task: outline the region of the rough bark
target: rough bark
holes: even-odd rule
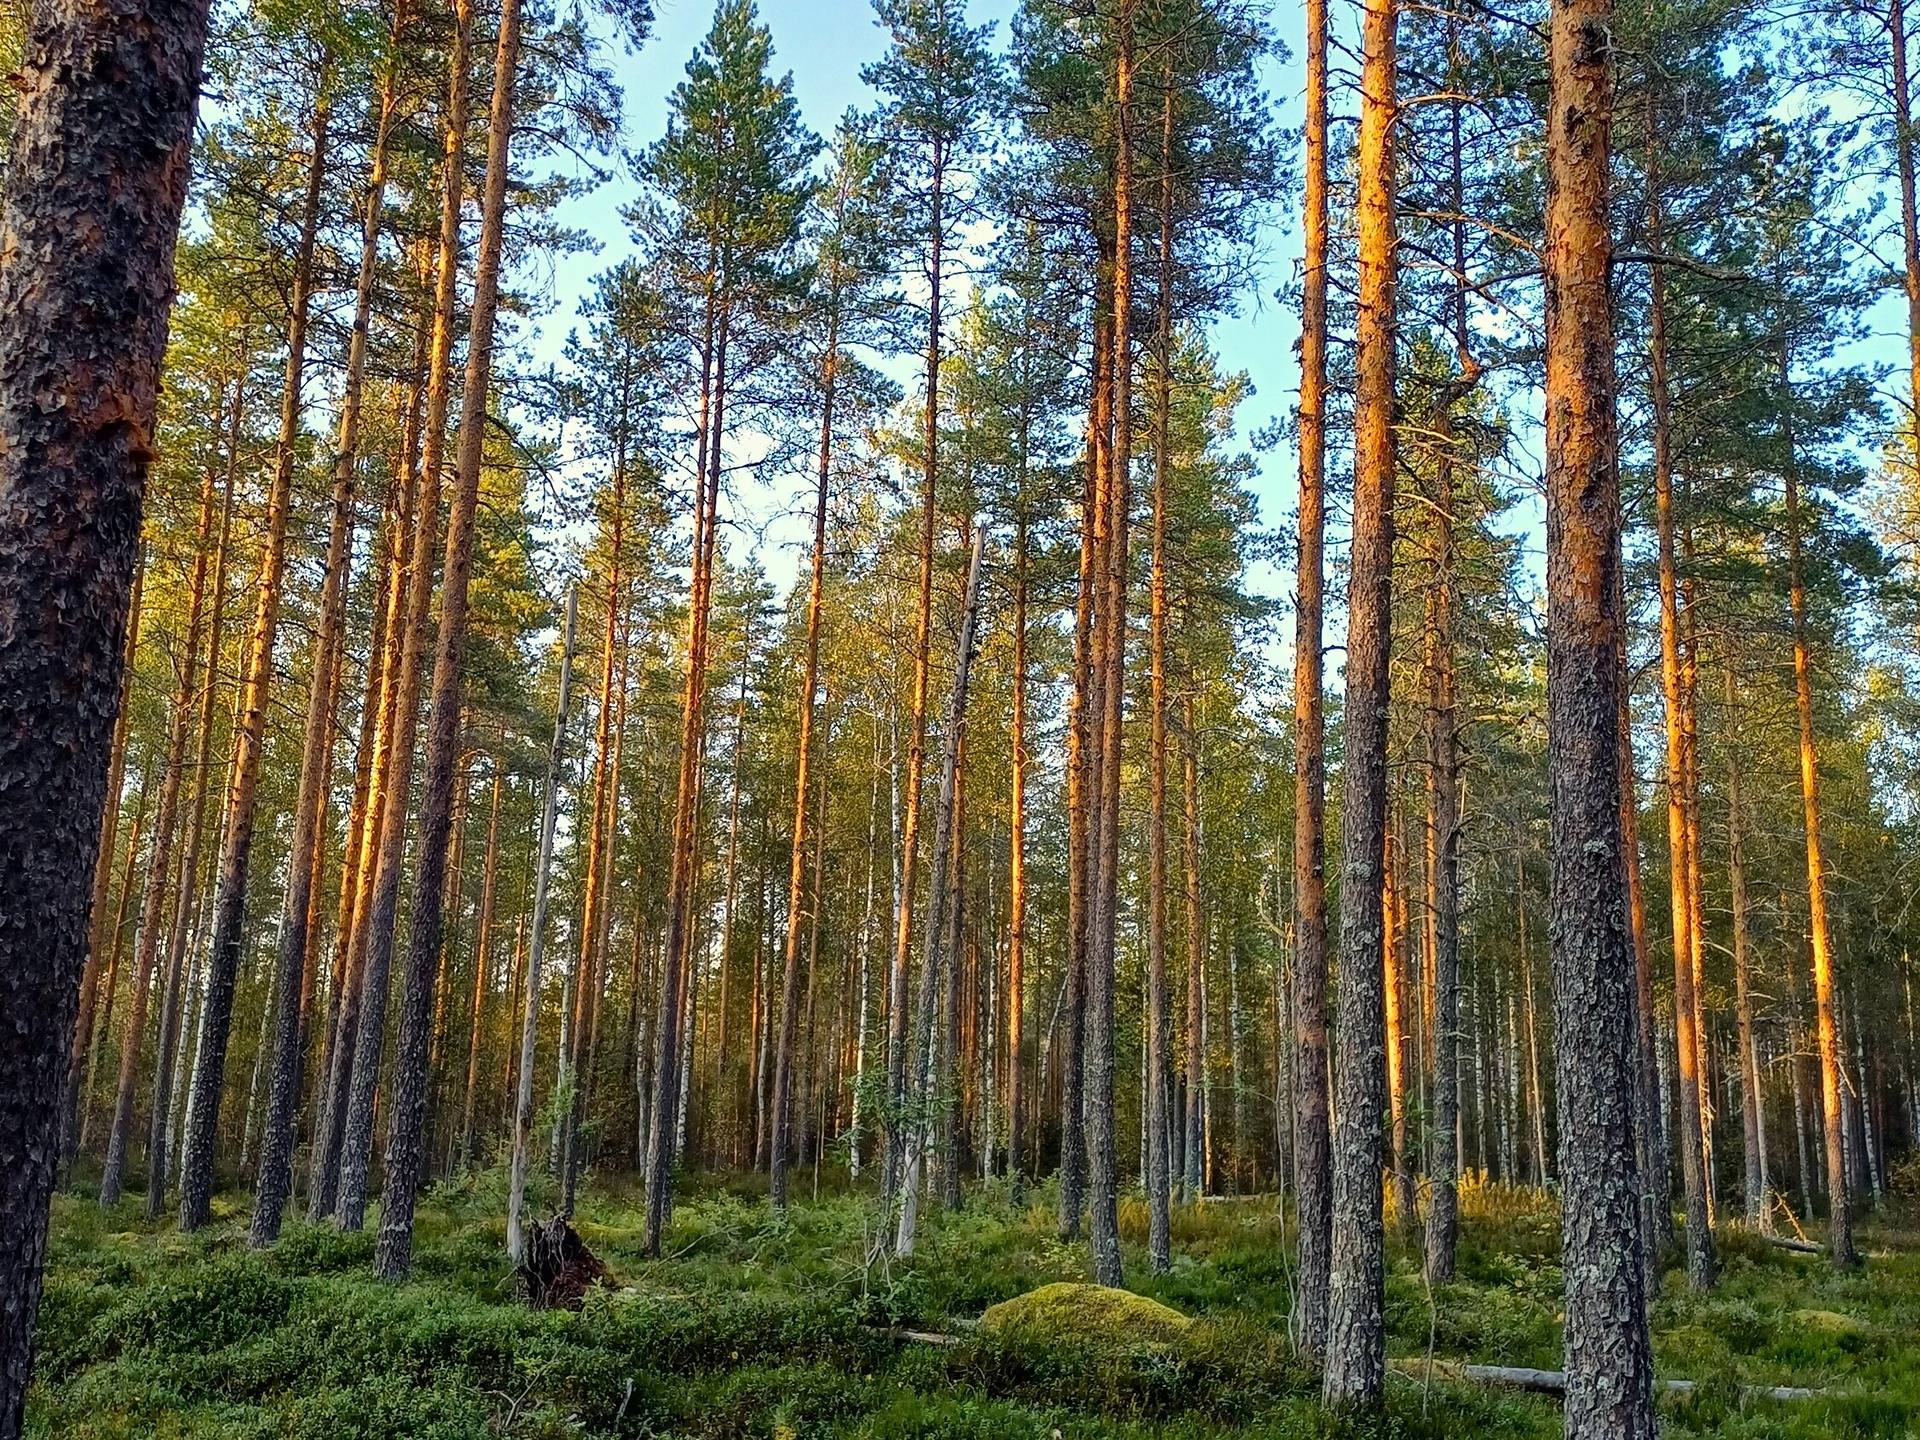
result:
[[[1570,1440],[1652,1440],[1654,1423],[1635,1139],[1635,978],[1626,920],[1620,817],[1621,614],[1618,607],[1620,501],[1613,354],[1608,195],[1613,87],[1611,0],[1554,0],[1551,15],[1545,272],[1550,800],[1552,860],[1550,943],[1553,969],[1565,1277],[1566,1433]]]
[[[1398,10],[1396,0],[1371,0],[1364,13],[1357,205],[1359,272],[1355,407],[1353,533],[1349,578],[1343,791],[1336,1123],[1332,1157],[1332,1240],[1323,1396],[1331,1407],[1375,1406],[1383,1399],[1385,1366],[1382,1122],[1386,1104],[1382,908],[1386,827],[1386,766],[1394,519],[1395,247],[1393,145]]]
[[[0,569],[0,1031],[10,1038],[0,1050],[0,1440],[20,1434],[57,1152],[59,1111],[69,1066],[115,724],[159,373],[174,290],[173,252],[187,181],[189,144],[208,20],[202,0],[102,0],[87,6],[56,2],[35,6],[17,78],[18,114],[0,198]]]

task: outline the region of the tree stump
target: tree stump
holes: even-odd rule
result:
[[[555,1216],[546,1221],[534,1223],[528,1230],[524,1259],[516,1271],[516,1280],[524,1300],[537,1308],[582,1308],[588,1288],[608,1278],[607,1267],[586,1245],[564,1216]]]

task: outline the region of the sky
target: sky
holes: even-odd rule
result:
[[[790,70],[803,119],[816,134],[826,136],[849,106],[870,107],[877,97],[860,81],[861,67],[882,55],[887,40],[866,0],[760,0],[761,19],[773,33],[775,70]],[[1237,313],[1218,322],[1210,334],[1226,371],[1245,371],[1255,388],[1238,417],[1242,441],[1290,411],[1297,382],[1297,316],[1273,294],[1291,276],[1299,256],[1298,228],[1287,213],[1276,212],[1269,227],[1257,287],[1241,297]],[[624,148],[638,153],[665,131],[669,96],[712,21],[712,0],[655,0],[657,17],[641,52],[619,54],[612,68],[624,91]],[[636,250],[618,211],[636,190],[629,168],[621,162],[609,182],[569,204],[560,217],[600,242],[598,251],[564,257],[554,269],[552,307],[529,342],[536,360],[557,362],[593,277]],[[1284,444],[1260,454],[1255,490],[1263,525],[1290,524],[1296,476],[1292,449]],[[788,581],[804,557],[805,527],[796,521],[774,521],[759,559],[778,584]],[[1295,126],[1302,72],[1292,58],[1267,60],[1262,76],[1282,125]],[[970,24],[993,23],[996,49],[1006,45],[1015,0],[971,0],[966,9]],[[1291,575],[1265,568],[1249,578],[1255,591],[1280,599],[1291,594]],[[752,518],[762,522],[792,501],[789,495],[747,493],[740,502],[765,512]],[[1294,54],[1300,50],[1297,11],[1278,15],[1281,36]],[[904,357],[897,374],[911,394],[917,384],[916,357]]]
[[[1291,531],[1296,483],[1295,456],[1289,439],[1256,451],[1251,437],[1291,413],[1297,384],[1298,313],[1277,292],[1296,278],[1300,252],[1297,198],[1288,196],[1262,228],[1255,282],[1239,296],[1234,312],[1214,322],[1208,334],[1227,372],[1245,372],[1253,387],[1239,414],[1239,440],[1256,457],[1253,491],[1263,526]],[[859,78],[862,66],[880,55],[887,41],[866,0],[760,0],[761,17],[773,34],[776,69],[790,70],[803,118],[816,133],[825,136],[848,106],[869,107],[876,99]],[[637,154],[664,131],[670,94],[712,19],[711,0],[657,0],[653,30],[638,54],[608,50],[624,94],[624,150]],[[528,340],[536,360],[557,362],[593,277],[635,249],[619,211],[637,188],[623,160],[607,184],[570,203],[560,218],[595,238],[598,251],[563,257],[555,267],[550,309]],[[758,559],[777,585],[789,584],[803,560],[807,531],[795,502],[804,479],[776,476],[772,489],[741,494],[749,528],[767,527]],[[1264,60],[1261,78],[1283,135],[1298,133],[1303,72],[1300,64],[1302,15],[1296,6],[1277,5],[1269,22],[1287,52]],[[1842,358],[1870,364],[1899,363],[1905,336],[1898,294],[1891,290],[1867,315],[1869,335]],[[1529,485],[1500,526],[1524,538],[1524,586],[1537,596],[1544,590],[1544,520],[1537,489]],[[1262,561],[1248,576],[1249,588],[1286,606],[1263,647],[1277,666],[1287,662],[1293,576]],[[1017,0],[969,0],[970,23],[993,22],[995,48],[1004,48]],[[1540,466],[1537,418],[1516,433],[1512,473],[1537,478]],[[1345,541],[1344,488],[1336,479],[1329,498],[1330,564],[1340,565]],[[890,367],[910,396],[918,385],[917,357],[901,357]],[[1330,665],[1338,673],[1343,612],[1335,605],[1329,616]],[[1509,397],[1510,415],[1538,409],[1523,397]],[[1335,29],[1350,23],[1349,7],[1336,7]],[[1335,118],[1346,107],[1344,95],[1335,94]]]

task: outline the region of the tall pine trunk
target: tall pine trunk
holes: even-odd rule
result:
[[[323,60],[312,122],[307,180],[293,265],[287,358],[274,470],[268,496],[256,615],[248,642],[232,778],[225,809],[212,935],[182,1164],[180,1218],[183,1229],[194,1230],[208,1221],[225,1066],[243,935],[247,882],[285,570],[286,535],[303,402],[308,327],[314,278],[314,256],[328,161],[331,63]]]
[[[389,985],[415,762],[421,683],[430,630],[455,335],[469,105],[469,78],[473,0],[454,0],[442,162],[443,187],[427,393],[405,603],[399,615],[399,653],[393,685],[375,863],[365,910],[358,1021],[344,1106],[335,1215],[342,1227],[356,1231],[363,1226],[373,1143],[374,1107],[385,1040]]]
[[[1135,8],[1132,0],[1122,0],[1116,18],[1118,32],[1113,103],[1116,148],[1113,176],[1112,332],[1108,356],[1112,371],[1112,434],[1095,576],[1097,601],[1092,635],[1099,704],[1094,731],[1097,738],[1089,851],[1088,929],[1082,1055],[1088,1183],[1088,1219],[1093,1278],[1099,1285],[1120,1286],[1124,1278],[1118,1231],[1117,1119],[1114,1072],[1120,809],[1127,627],[1126,622],[1132,435],[1133,345],[1131,331],[1132,267],[1132,122]]]
[[[1831,934],[1827,907],[1825,859],[1822,841],[1817,747],[1813,725],[1811,660],[1804,577],[1802,518],[1795,436],[1789,422],[1782,436],[1786,455],[1783,478],[1787,529],[1790,603],[1809,912],[1809,943],[1813,981],[1830,1220],[1829,1251],[1835,1267],[1848,1270],[1860,1262],[1854,1245],[1843,1136],[1841,1056],[1836,1019]],[[1791,396],[1791,356],[1783,333],[1778,358],[1780,388],[1783,396]]]
[[[1652,402],[1662,681],[1665,710],[1668,833],[1674,962],[1674,1004],[1681,1122],[1679,1135],[1687,1218],[1688,1275],[1695,1290],[1713,1284],[1716,1262],[1709,1212],[1703,1129],[1703,1078],[1699,1072],[1698,1009],[1695,993],[1694,878],[1687,811],[1688,770],[1683,666],[1677,594],[1674,506],[1671,460],[1663,277],[1657,264],[1650,278],[1649,359]],[[1648,230],[1656,237],[1661,233],[1657,198]]]
[[[1652,1440],[1654,1423],[1635,1137],[1635,977],[1627,923],[1622,855],[1620,742],[1622,626],[1618,581],[1620,518],[1608,197],[1613,88],[1612,0],[1554,0],[1551,17],[1545,277],[1548,585],[1548,728],[1552,874],[1550,895],[1565,1277],[1565,1429],[1568,1440]]]
[[[779,1032],[775,1055],[772,1132],[769,1154],[769,1197],[776,1210],[784,1210],[787,1202],[787,1170],[799,977],[799,953],[804,871],[808,845],[806,803],[812,764],[813,734],[819,678],[827,519],[834,436],[834,413],[839,360],[838,305],[829,310],[821,372],[821,413],[811,554],[806,607],[806,633],[798,703],[792,836],[789,857],[788,896],[782,967]]]
[[[1348,607],[1343,794],[1336,1126],[1332,1159],[1332,1239],[1324,1397],[1331,1406],[1377,1405],[1383,1397],[1385,1360],[1382,1128],[1386,1097],[1382,904],[1387,816],[1387,737],[1394,521],[1395,247],[1393,146],[1398,12],[1396,0],[1372,0],[1365,10],[1357,204],[1359,273],[1354,434],[1355,482]]]
[[[20,1435],[41,1284],[61,1103],[67,1081],[110,764],[159,375],[174,290],[173,252],[187,183],[189,146],[208,16],[201,0],[108,0],[87,7],[51,3],[34,8],[18,77],[19,111],[0,197],[0,563],[0,735],[0,1031],[10,1038],[0,1050],[0,1296],[0,1440]]]
[[[386,1279],[404,1278],[411,1266],[414,1212],[424,1169],[429,1047],[437,962],[442,948],[448,843],[453,823],[474,538],[490,393],[516,86],[520,63],[520,0],[504,0],[499,17],[486,172],[453,491],[448,519],[421,806],[419,852],[394,1068],[375,1271]]]
[[[250,1240],[257,1247],[276,1240],[284,1208],[291,1194],[295,1112],[302,1073],[302,996],[307,980],[316,866],[325,844],[324,823],[330,765],[334,688],[342,658],[356,497],[356,474],[362,393],[373,291],[379,256],[388,143],[396,107],[396,74],[406,6],[399,3],[393,20],[392,55],[385,67],[365,199],[362,240],[334,470],[328,546],[319,605],[320,624],[312,646],[312,670],[278,948],[278,1008],[268,1106]]]
[[[1305,186],[1300,395],[1298,409],[1297,591],[1294,642],[1294,1083],[1294,1189],[1298,1224],[1296,1306],[1289,1320],[1294,1343],[1310,1356],[1322,1353],[1325,1342],[1330,1262],[1331,1211],[1327,1009],[1327,936],[1324,833],[1325,765],[1322,697],[1328,296],[1328,0],[1306,0]]]
[[[1163,77],[1160,171],[1160,225],[1153,406],[1152,532],[1150,582],[1150,669],[1148,951],[1146,1062],[1145,1079],[1147,1122],[1145,1180],[1149,1205],[1149,1264],[1155,1273],[1165,1273],[1171,1266],[1170,1208],[1171,1196],[1169,1121],[1167,1087],[1170,1050],[1166,962],[1167,720],[1166,659],[1168,616],[1167,575],[1167,505],[1172,303],[1172,137],[1173,91],[1170,72]]]

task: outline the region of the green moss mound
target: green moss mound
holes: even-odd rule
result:
[[[1086,1283],[1061,1282],[1049,1284],[986,1309],[980,1327],[988,1333],[1033,1341],[1066,1341],[1121,1348],[1137,1346],[1173,1347],[1189,1336],[1195,1322],[1167,1305],[1127,1290]]]

